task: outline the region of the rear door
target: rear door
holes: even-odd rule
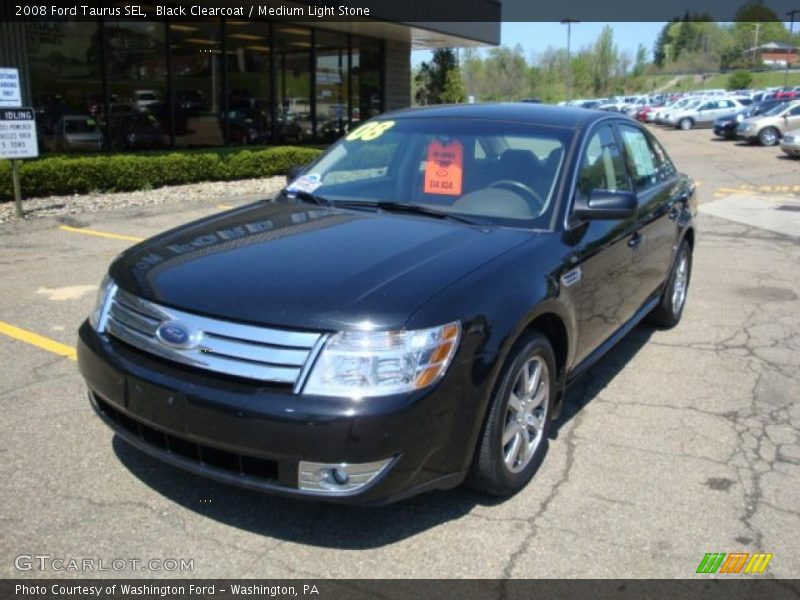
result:
[[[621,122],[617,124],[626,165],[637,196],[638,210],[635,227],[641,237],[640,243],[632,257],[634,283],[629,291],[634,310],[641,308],[660,288],[670,267],[678,227],[677,218],[679,213],[676,207],[676,195],[677,174],[660,146],[656,149],[655,142],[638,126]]]

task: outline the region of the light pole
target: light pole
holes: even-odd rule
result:
[[[800,13],[800,9],[795,9],[787,12],[787,14],[790,18],[789,41],[789,46],[786,53],[786,63],[784,77],[784,88],[788,87],[788,78],[790,66],[789,60],[791,52],[794,48],[793,37],[793,30],[796,13]]]
[[[570,18],[566,18],[561,21],[561,25],[567,24],[567,55],[566,57],[567,61],[566,100],[571,101],[572,73],[572,69],[570,56],[571,36],[571,25],[579,23],[580,21]]]

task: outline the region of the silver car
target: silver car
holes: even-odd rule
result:
[[[755,141],[764,146],[772,146],[778,144],[784,133],[800,127],[800,100],[793,100],[786,103],[780,104],[760,115],[746,119],[739,124],[736,132],[738,138],[751,142]]]
[[[781,141],[781,148],[784,153],[791,157],[797,158],[800,157],[800,129],[796,129],[788,132],[784,135]]]
[[[49,149],[59,152],[78,151],[101,151],[104,143],[104,137],[95,119],[89,115],[83,114],[69,114],[61,117],[57,124],[55,134],[51,141]]]
[[[732,98],[706,98],[694,104],[688,105],[682,109],[675,111],[670,114],[669,124],[683,130],[687,130],[697,127],[712,127],[716,119],[722,116],[741,110],[745,106],[739,101]]]

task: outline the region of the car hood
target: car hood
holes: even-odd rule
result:
[[[418,216],[347,210],[302,204],[262,202],[221,214],[160,234],[127,250],[111,265],[111,276],[121,288],[155,302],[196,313],[249,323],[319,330],[349,329],[367,320],[378,328],[400,328],[429,297],[492,259],[531,238],[532,231],[482,227]]]

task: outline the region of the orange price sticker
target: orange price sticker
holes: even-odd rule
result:
[[[457,196],[461,195],[463,170],[463,147],[460,142],[453,140],[446,144],[434,139],[428,146],[424,179],[424,193]]]

